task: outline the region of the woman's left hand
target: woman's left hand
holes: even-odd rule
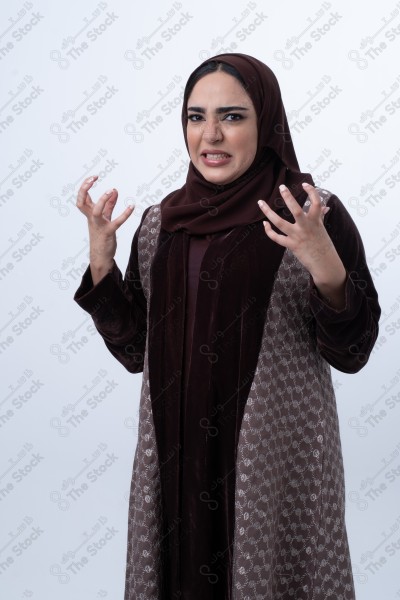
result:
[[[286,186],[280,186],[280,191],[284,201],[294,218],[295,222],[291,223],[282,218],[263,201],[259,201],[260,208],[270,222],[264,221],[265,232],[271,240],[289,249],[310,273],[319,292],[336,309],[343,308],[345,302],[344,297],[344,285],[346,278],[345,268],[323,223],[324,216],[329,209],[322,205],[318,192],[312,185],[304,183],[303,187],[308,194],[312,205],[306,214]],[[278,233],[272,229],[271,223],[282,232]]]

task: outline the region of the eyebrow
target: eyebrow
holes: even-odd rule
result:
[[[248,108],[240,106],[227,106],[225,107],[221,107],[217,108],[215,112],[218,114],[220,114],[233,111],[233,110],[238,111],[245,111],[249,110]],[[193,106],[194,107],[188,107],[188,111],[196,112],[198,113],[205,114],[206,110],[205,109],[201,107],[197,107]]]

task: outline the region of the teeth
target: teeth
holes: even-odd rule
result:
[[[206,158],[212,160],[216,160],[226,158],[228,157],[228,155],[224,153],[214,154],[208,154],[210,153],[206,154]]]

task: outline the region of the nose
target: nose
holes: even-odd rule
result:
[[[214,121],[205,124],[203,131],[203,138],[210,143],[214,143],[222,140],[223,136],[222,131],[220,125],[218,121]]]

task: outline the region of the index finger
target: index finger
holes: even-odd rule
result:
[[[96,175],[88,178],[84,181],[78,191],[76,206],[81,210],[87,207],[93,207],[93,202],[88,192],[88,190],[92,187],[93,183],[97,180],[98,176]]]
[[[304,216],[303,210],[297,201],[293,196],[290,191],[284,184],[279,186],[279,190],[285,203],[293,217],[294,217],[296,221]]]

